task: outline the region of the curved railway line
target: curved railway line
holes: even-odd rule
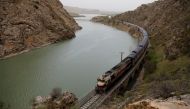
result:
[[[95,109],[103,103],[106,99],[110,97],[110,95],[118,89],[119,89],[119,87],[123,84],[127,82],[127,85],[131,79],[133,79],[136,73],[142,64],[144,58],[146,54],[148,48],[148,46],[143,54],[136,63],[121,79],[117,81],[117,83],[106,92],[102,94],[100,94],[96,93],[95,89],[94,89],[88,93],[85,97],[82,98],[79,102],[80,109]],[[138,28],[138,31],[140,31],[142,35],[143,38],[142,39],[140,43],[143,43],[143,41],[148,41],[148,34],[143,28],[131,23],[119,21],[117,21],[126,25],[128,25],[133,26]]]

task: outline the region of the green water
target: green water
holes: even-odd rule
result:
[[[120,61],[120,52],[123,51],[125,52],[125,56],[129,54],[137,45],[137,41],[133,38],[127,33],[120,31],[104,25],[100,24],[93,23],[87,20],[87,18],[81,18],[76,21],[84,28],[76,33],[76,38],[71,40],[62,42],[38,49],[4,60],[0,60],[0,101],[10,105],[10,109],[29,109],[33,97],[40,95],[44,96],[49,94],[53,88],[58,87],[73,92],[80,98],[90,91],[94,87],[96,82],[96,78],[104,72],[110,69]]]

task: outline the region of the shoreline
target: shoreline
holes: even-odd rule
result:
[[[76,37],[75,35],[74,37],[66,39],[61,41],[55,42],[51,42],[44,44],[43,44],[39,46],[28,49],[23,50],[19,52],[10,54],[2,57],[0,57],[0,61],[3,60],[5,60],[18,55],[29,52],[33,50],[42,48],[50,45],[58,43],[63,42],[67,40],[70,40]],[[83,28],[79,26],[79,29],[77,29],[76,28],[75,33]]]
[[[40,46],[29,49],[24,50],[19,52],[10,54],[1,58],[0,57],[0,61],[3,60],[10,59],[8,58],[14,57],[18,55],[23,54],[29,52],[33,50],[42,48],[52,44],[56,44],[54,43],[46,43],[48,44],[44,44]]]
[[[110,19],[105,17],[106,16],[99,16],[92,18],[90,21],[97,23],[100,23],[105,25],[108,26],[112,27],[121,31],[127,32],[128,33],[133,37],[137,39],[139,39],[140,38],[142,34],[141,33],[138,29],[139,28],[134,27],[130,25],[124,24],[121,22],[113,20],[110,21]]]

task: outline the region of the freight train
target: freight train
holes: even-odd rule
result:
[[[133,25],[131,26],[136,26],[138,29],[142,34],[143,38],[139,43],[136,49],[132,51],[130,55],[128,56],[118,64],[110,70],[108,71],[104,74],[100,76],[97,80],[97,84],[95,88],[96,93],[104,93],[117,83],[118,80],[129,72],[131,68],[133,68],[141,57],[147,52],[147,50],[149,43],[148,35],[146,31],[142,28],[136,25],[124,22],[124,24]]]

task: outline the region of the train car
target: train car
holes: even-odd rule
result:
[[[132,62],[131,63],[133,67],[135,64],[136,53],[132,52],[133,53],[129,53],[131,54],[127,57],[130,58]]]
[[[149,44],[148,36],[144,36],[143,40],[140,42],[139,46],[143,47],[144,49],[144,53],[147,49]]]
[[[130,69],[132,65],[131,63],[131,59],[130,58],[126,58],[128,59],[125,59],[120,63],[114,67],[109,71],[104,74],[97,79],[97,84],[95,88],[96,92],[99,93],[103,93],[107,91],[108,89],[114,85],[116,81],[124,75],[127,73],[124,73],[130,70],[128,69]]]
[[[140,42],[139,46],[143,47],[144,52],[147,48],[149,43],[147,40],[142,40],[142,42]]]
[[[139,45],[133,52],[132,50],[132,52],[128,57],[132,59],[133,66],[134,66],[143,54],[144,52],[144,47],[143,47]]]

